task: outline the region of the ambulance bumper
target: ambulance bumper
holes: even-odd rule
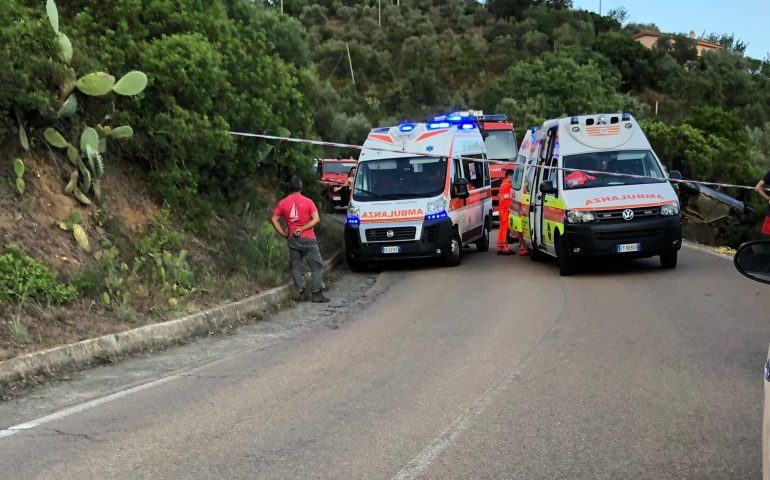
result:
[[[565,239],[568,243],[567,247],[572,255],[578,257],[601,256],[648,257],[663,253],[676,251],[681,248],[682,239],[681,217],[677,216],[663,216],[624,223],[617,223],[565,224]],[[619,253],[620,249],[637,248],[632,246],[638,244],[638,250],[629,252]]]
[[[408,259],[419,259],[446,258],[451,253],[452,221],[448,217],[440,220],[424,221],[421,231],[421,238],[409,241],[379,242],[361,242],[361,225],[346,224],[344,236],[346,253],[346,257],[350,261],[361,263],[378,263]],[[393,247],[398,247],[397,252],[389,253],[383,253],[386,251],[393,252]]]

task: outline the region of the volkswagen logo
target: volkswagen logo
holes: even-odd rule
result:
[[[386,232],[386,236],[389,238],[393,238],[394,236],[394,232],[393,230],[389,230]],[[633,212],[632,215],[633,217]]]
[[[629,221],[633,219],[634,217],[634,211],[631,209],[626,209],[622,212],[622,216],[624,220]]]

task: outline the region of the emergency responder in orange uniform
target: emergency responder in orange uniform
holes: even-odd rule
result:
[[[498,197],[499,199],[499,219],[500,225],[498,233],[497,252],[498,255],[509,255],[513,253],[509,249],[508,242],[509,220],[509,215],[511,199],[512,186],[511,182],[513,173],[512,169],[505,170],[504,178],[500,186]]]

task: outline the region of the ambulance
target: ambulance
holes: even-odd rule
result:
[[[509,221],[509,230],[525,238],[530,238],[529,225],[529,211],[531,187],[536,169],[536,162],[539,152],[542,139],[542,131],[533,126],[526,133],[518,152],[517,159],[512,181],[512,194]]]
[[[675,269],[682,238],[680,207],[676,194],[661,163],[636,120],[628,113],[612,113],[569,117],[544,123],[533,178],[527,216],[529,235],[523,239],[535,260],[548,256],[557,258],[561,275],[573,274],[577,260],[590,257],[639,258],[659,256],[662,268]],[[672,177],[680,174],[671,171]]]
[[[488,251],[492,208],[490,175],[483,138],[476,123],[458,115],[451,115],[440,121],[421,123],[404,123],[398,126],[372,129],[365,141],[361,152],[345,229],[346,258],[352,270],[361,270],[371,264],[406,259],[440,259],[450,266],[461,264],[464,246],[475,245],[478,251]]]

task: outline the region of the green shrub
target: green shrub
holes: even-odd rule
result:
[[[58,48],[54,34],[46,18],[42,0],[35,8],[28,8],[19,0],[3,0],[0,5],[0,74],[0,138],[17,134],[18,128],[15,116],[16,111],[28,121],[34,121],[41,118],[50,121],[56,118],[56,110],[58,106],[56,95],[64,66],[58,61]]]
[[[71,301],[77,294],[76,288],[69,284],[64,284],[58,281],[55,273],[40,262],[26,255],[18,246],[8,244],[0,258],[0,303],[14,303],[23,304],[31,301],[50,304],[65,303]]]

